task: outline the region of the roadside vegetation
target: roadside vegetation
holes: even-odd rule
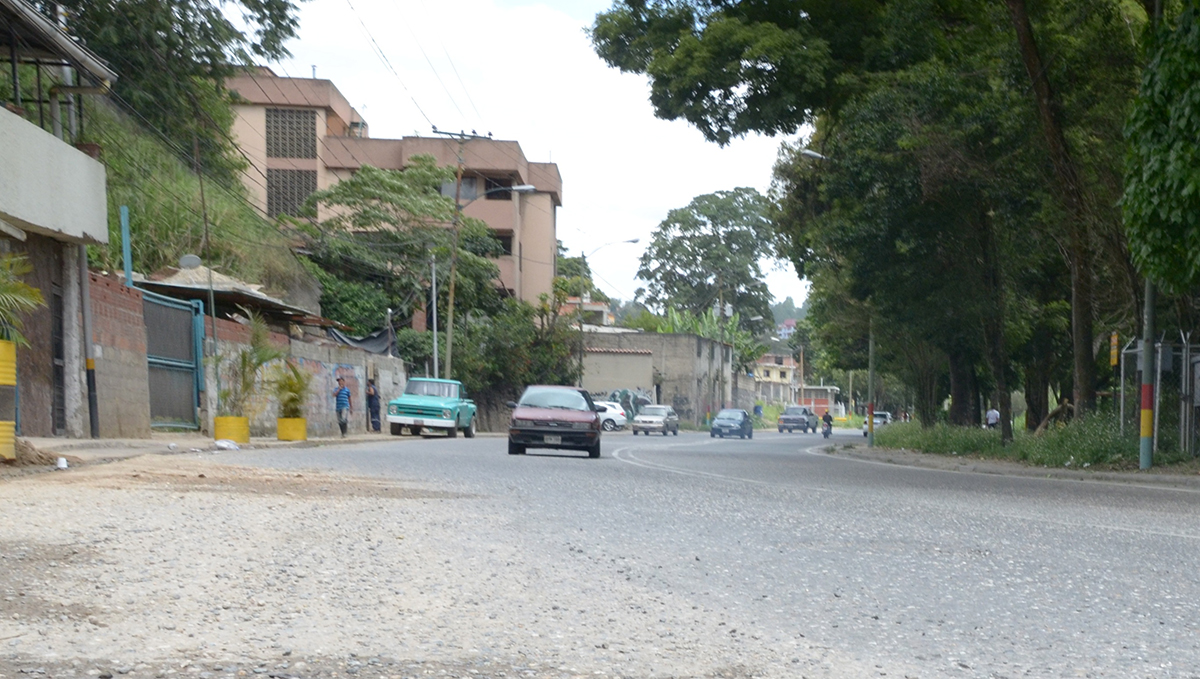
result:
[[[875,437],[876,445],[882,448],[915,450],[938,455],[973,457],[1020,462],[1036,466],[1106,470],[1138,469],[1138,433],[1128,426],[1123,436],[1115,418],[1098,416],[1066,426],[1052,426],[1039,435],[1019,430],[1013,441],[1006,445],[1002,441],[998,430],[975,427],[961,427],[941,423],[925,428],[915,422],[890,424],[877,430]],[[1165,452],[1157,457],[1156,464],[1169,467],[1183,463],[1191,463],[1192,459],[1176,453]]]

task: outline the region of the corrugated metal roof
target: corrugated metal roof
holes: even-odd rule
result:
[[[3,20],[5,30],[0,30],[0,59],[8,59],[11,53],[10,27],[17,37],[17,54],[19,60],[65,60],[69,62],[96,84],[107,84],[116,80],[118,76],[101,58],[83,46],[25,0],[0,0],[0,16]]]
[[[650,350],[642,349],[600,348],[602,347],[587,347],[585,351],[592,353],[630,354],[635,355],[651,355],[654,353]]]

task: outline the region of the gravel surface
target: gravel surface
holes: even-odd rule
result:
[[[264,674],[271,678],[452,676],[459,677],[864,677],[871,669],[797,637],[767,638],[737,628],[735,619],[679,596],[666,597],[644,581],[651,575],[575,546],[532,554],[507,517],[493,515],[476,495],[422,487],[417,483],[307,471],[269,471],[217,464],[211,455],[149,456],[112,464],[11,479],[0,485],[0,502],[15,519],[0,531],[0,679],[24,677],[236,677]]]

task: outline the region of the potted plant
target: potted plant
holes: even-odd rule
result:
[[[304,409],[310,390],[313,375],[295,362],[290,360],[280,367],[273,385],[279,408],[277,420],[277,439],[283,441],[307,441],[306,422]]]
[[[0,459],[15,459],[15,453],[16,355],[17,346],[27,346],[28,342],[22,333],[22,316],[45,304],[43,296],[39,290],[23,282],[21,278],[33,270],[24,255],[4,254],[0,256],[0,392],[10,392],[1,400],[7,405],[0,413]]]
[[[269,339],[269,329],[262,317],[252,311],[242,310],[246,313],[251,334],[249,344],[235,355],[230,361],[230,378],[220,393],[218,416],[214,418],[214,439],[226,439],[241,443],[248,443],[250,438],[249,420],[260,385],[259,376],[262,368],[270,362],[285,357],[285,352],[271,345]]]

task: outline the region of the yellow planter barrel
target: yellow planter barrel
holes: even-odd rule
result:
[[[15,430],[17,389],[16,370],[16,346],[12,341],[0,340],[0,459],[10,460],[15,459]]]
[[[240,443],[250,443],[249,417],[214,417],[214,440],[228,440]]]
[[[281,441],[307,441],[306,423],[306,418],[277,418],[277,439]]]

